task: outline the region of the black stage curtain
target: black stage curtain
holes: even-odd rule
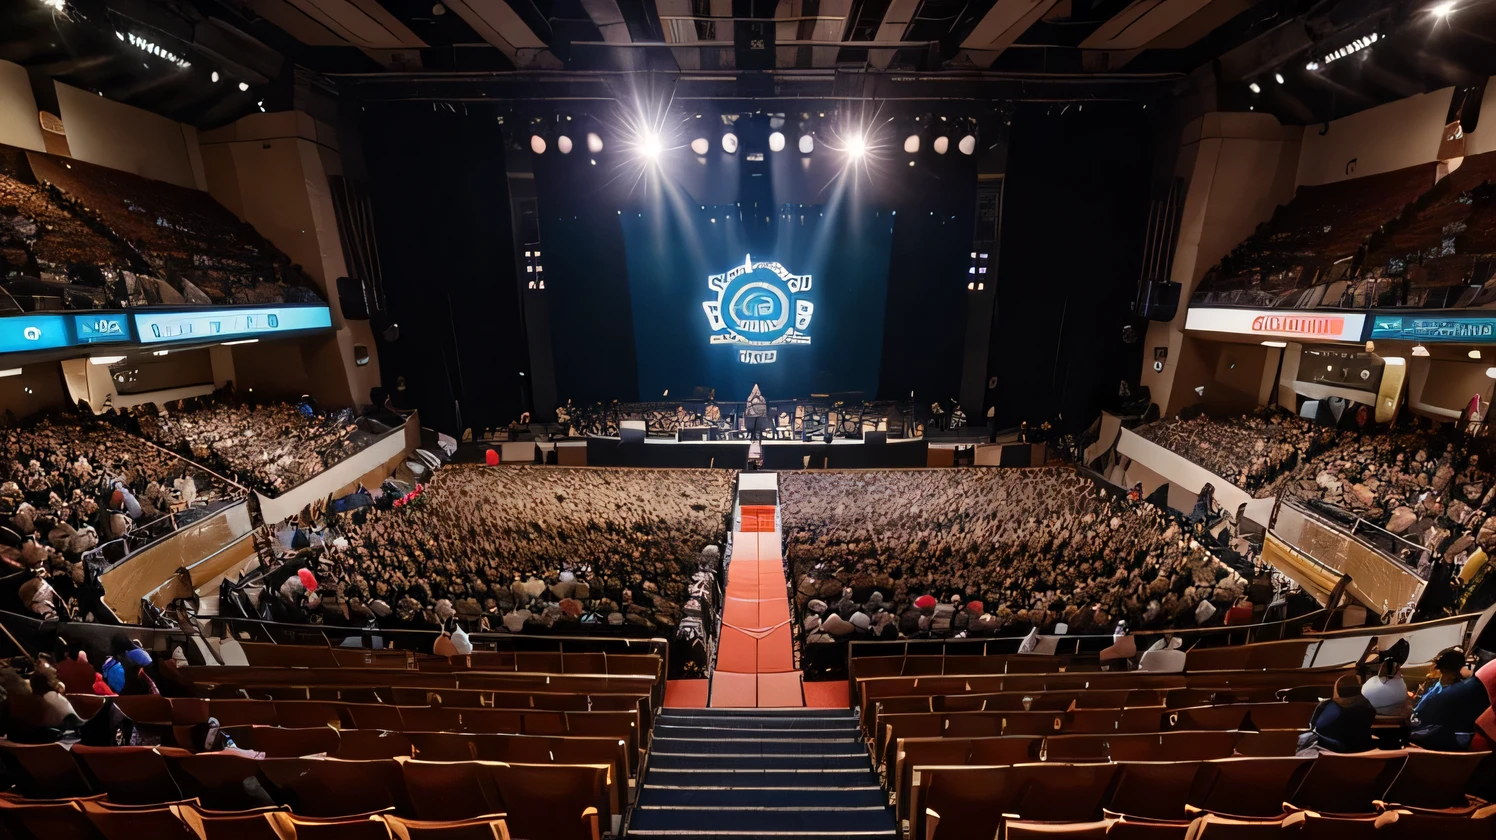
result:
[[[974,158],[951,153],[938,161],[942,168],[927,167],[924,183],[902,194],[894,228],[888,283],[879,399],[907,401],[912,391],[920,404],[955,399],[959,394],[969,297],[966,289],[973,232],[976,189]],[[969,405],[966,410],[973,416],[978,413]]]
[[[1061,430],[1083,429],[1116,394],[1120,380],[1136,381],[1141,360],[1141,343],[1126,346],[1120,339],[1137,286],[1145,233],[1153,146],[1151,114],[1136,103],[1092,103],[1082,108],[1024,102],[1013,118],[1003,209],[996,309],[989,355],[989,372],[998,378],[995,414],[1000,427],[1058,419]]]
[[[420,411],[425,425],[451,432],[507,424],[523,411],[521,372],[529,367],[518,291],[502,129],[494,109],[425,103],[369,103],[359,123],[371,182],[379,249],[391,320],[399,324],[399,340],[378,342],[383,385],[393,393],[399,376],[408,384],[404,402]]]

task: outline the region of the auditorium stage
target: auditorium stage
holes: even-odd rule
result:
[[[958,465],[1021,467],[1044,465],[1048,456],[1043,444],[1023,444],[1010,440],[989,444],[980,438],[935,437],[885,441],[836,438],[831,441],[761,440],[762,470],[917,468],[951,467]],[[455,462],[484,463],[491,449],[504,465],[541,463],[561,466],[747,469],[753,445],[751,441],[676,440],[668,438],[648,438],[626,442],[617,437],[592,437],[584,439],[573,438],[556,441],[482,441],[460,444]]]

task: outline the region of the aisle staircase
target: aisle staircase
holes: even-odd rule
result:
[[[627,833],[630,838],[721,838],[733,840],[804,837],[838,840],[897,839],[894,817],[860,737],[856,715],[850,711],[682,709],[665,709],[656,720],[650,752]]]

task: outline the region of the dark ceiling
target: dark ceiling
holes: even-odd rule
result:
[[[1428,11],[1433,0],[423,0],[52,0],[0,0],[0,58],[79,87],[201,126],[218,125],[258,109],[290,108],[308,87],[373,99],[471,100],[616,98],[629,87],[667,83],[676,99],[941,100],[990,103],[1017,100],[1155,99],[1202,87],[1212,109],[1270,111],[1290,123],[1312,123],[1446,85],[1477,85],[1496,72],[1496,0],[1459,3],[1447,17]],[[1325,64],[1324,57],[1376,32],[1370,48]]]

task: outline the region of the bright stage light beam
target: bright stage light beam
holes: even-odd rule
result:
[[[704,156],[710,151],[710,142],[705,138],[696,138],[691,141],[690,147],[693,153],[699,156]]]
[[[533,134],[530,139],[530,147],[533,153],[538,155],[543,154],[547,148],[546,140],[539,134]]]
[[[657,160],[663,152],[663,147],[659,135],[652,132],[646,132],[641,139],[639,148],[642,154],[648,159],[653,160]]]
[[[562,135],[557,138],[556,147],[559,152],[564,155],[570,154],[573,149],[573,141],[566,135]]]
[[[722,137],[721,143],[724,153],[733,154],[737,152],[739,145],[738,137],[732,132],[727,132]]]
[[[961,153],[969,156],[975,153],[976,147],[976,139],[975,135],[968,134],[960,139],[958,143],[958,148]]]
[[[850,157],[854,159],[862,158],[867,153],[867,145],[865,136],[860,133],[851,135],[848,141],[847,146],[847,152]]]
[[[785,148],[786,142],[784,134],[778,131],[774,131],[769,136],[768,141],[769,147],[772,152],[780,152]]]
[[[918,152],[920,147],[920,137],[916,134],[911,134],[906,137],[903,146],[905,153],[914,154]]]
[[[932,147],[936,154],[943,155],[947,153],[949,149],[950,141],[947,136],[939,136],[934,139]]]
[[[598,154],[603,150],[604,146],[602,138],[596,132],[589,132],[586,136],[586,143],[588,150],[591,154]]]
[[[798,143],[798,148],[801,154],[810,154],[814,151],[815,142],[813,136],[807,134],[800,137]]]

